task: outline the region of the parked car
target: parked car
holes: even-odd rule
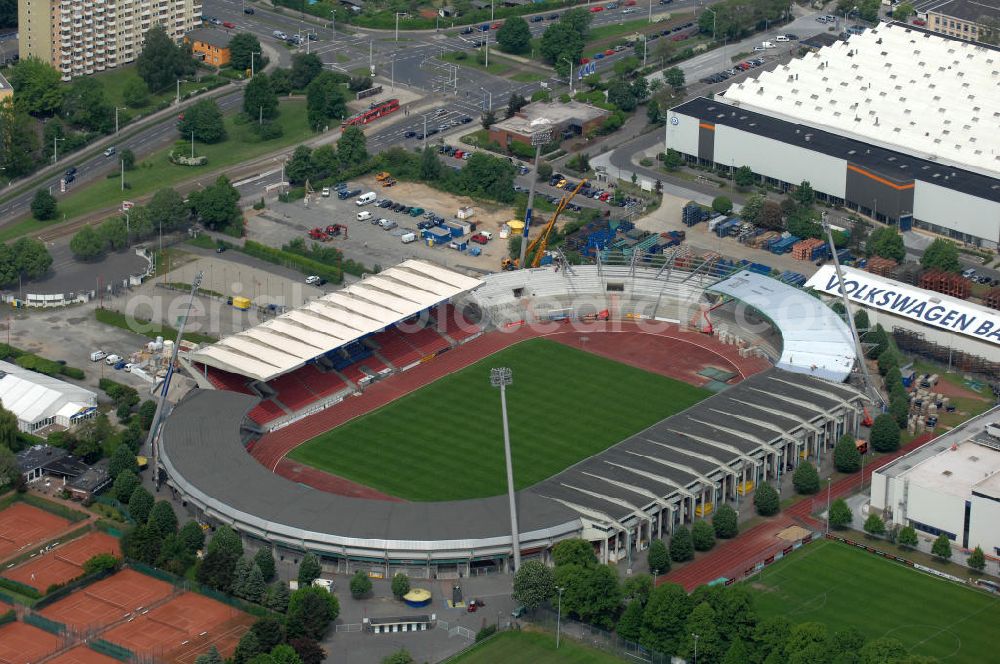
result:
[[[536,16],[538,15],[531,17],[530,22],[535,23],[540,22],[544,20],[542,16]]]
[[[245,14],[250,15],[254,15],[255,11],[254,8],[250,7],[244,7],[243,12]]]
[[[103,153],[105,157],[109,157],[113,156],[116,152],[116,148],[115,146],[111,146],[106,149]]]
[[[222,26],[228,29],[232,29],[237,28],[235,24],[229,21],[222,22]]]
[[[329,187],[323,187],[321,191],[321,196],[324,197],[330,197],[331,191]]]
[[[316,275],[311,275],[306,278],[305,282],[309,285],[318,285],[320,282],[320,277]]]
[[[120,360],[114,364],[113,367],[116,370],[121,370],[125,368],[128,363],[124,360]]]

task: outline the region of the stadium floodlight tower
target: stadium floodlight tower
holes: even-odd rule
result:
[[[492,368],[490,374],[491,386],[498,387],[500,391],[507,483],[512,535],[512,545],[514,565],[514,572],[520,568],[520,552],[519,535],[514,487],[511,452],[505,391],[506,387],[512,384],[512,370],[508,367]]]
[[[533,201],[537,182],[541,147],[551,141],[552,134],[551,121],[544,118],[539,118],[531,121],[531,143],[535,148],[534,167],[532,173],[527,202],[518,264],[518,268],[524,268],[525,264],[529,230],[531,222]]]

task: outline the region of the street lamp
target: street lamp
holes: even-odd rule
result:
[[[58,160],[57,145],[58,141],[64,141],[67,139],[63,138],[53,137],[53,163],[56,163]]]
[[[830,530],[830,521],[831,513],[830,515],[831,505],[831,495],[832,477],[828,477],[828,494],[826,518],[826,534],[829,534]]]
[[[185,79],[177,79],[176,84],[176,94],[175,103],[179,104],[180,100],[180,83],[188,81]]]
[[[115,133],[118,134],[119,132],[119,121],[118,110],[127,110],[127,107],[115,107],[115,127],[116,125]]]
[[[560,58],[560,61],[564,60],[568,62],[569,66],[569,72],[568,76],[569,80],[570,94],[572,97],[573,93],[573,86],[574,70],[573,60],[568,57],[564,57]]]
[[[702,11],[707,11],[712,12],[713,18],[713,43],[716,39],[716,22],[717,12],[709,7],[704,7]]]
[[[398,43],[399,25],[399,19],[402,15],[404,17],[408,14],[405,12],[395,12],[395,42]]]
[[[487,90],[483,87],[480,87],[484,94],[484,108],[487,112],[492,111],[492,92]],[[488,94],[489,104],[487,108],[486,105],[487,96]]]
[[[532,214],[533,201],[536,187],[541,147],[551,141],[552,132],[551,121],[544,118],[539,118],[531,122],[532,135],[531,142],[535,149],[534,168],[532,174],[525,214],[524,227],[522,236],[518,267],[523,269],[525,267],[527,243]]]
[[[515,573],[520,567],[520,547],[515,498],[507,409],[506,397],[505,393],[506,387],[512,384],[512,370],[506,366],[501,368],[492,368],[490,372],[490,381],[492,386],[500,390],[507,482],[512,535],[512,545]]]
[[[558,595],[557,623],[557,633],[556,648],[558,649],[560,644],[561,626],[561,598],[563,593],[565,589],[564,587],[557,587]]]
[[[694,640],[694,651],[693,664],[697,664],[697,647],[699,635],[695,633],[691,633]]]
[[[251,78],[253,78],[255,74],[255,63],[254,56],[256,55],[260,55],[263,53],[259,52],[251,52]]]

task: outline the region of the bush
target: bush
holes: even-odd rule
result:
[[[647,556],[648,565],[651,573],[655,574],[664,574],[670,571],[670,557],[666,546],[662,540],[658,539],[653,539],[650,544]]]
[[[732,201],[728,198],[723,196],[719,196],[714,199],[712,203],[712,209],[724,215],[732,211],[733,207]]]
[[[349,585],[352,597],[356,599],[360,599],[368,595],[372,589],[372,582],[365,572],[359,570],[352,577]]]
[[[398,573],[393,576],[391,584],[391,590],[396,599],[402,599],[410,590],[411,584],[408,576],[403,573]]]
[[[812,495],[818,493],[820,486],[820,479],[816,467],[808,462],[803,462],[795,469],[793,477],[793,485],[797,493],[804,495]]]
[[[836,445],[833,452],[834,465],[837,471],[844,473],[853,473],[859,471],[861,464],[861,455],[857,448],[854,437],[849,434],[842,435]]]
[[[676,562],[681,562],[690,560],[694,558],[694,550],[691,533],[687,528],[681,526],[676,529],[671,538],[669,550],[671,559]]]
[[[875,451],[884,452],[891,452],[895,451],[899,448],[901,433],[898,424],[891,414],[880,414],[874,421],[871,431],[871,446]]]
[[[884,535],[886,531],[885,524],[881,517],[874,513],[870,513],[863,525],[863,528],[866,533],[872,536],[879,536]]]
[[[771,516],[778,513],[780,509],[780,499],[778,493],[770,484],[763,483],[757,486],[754,497],[754,505],[758,514],[762,516]]]
[[[700,520],[692,524],[692,538],[695,551],[707,551],[714,547],[715,543],[715,532],[713,527],[708,521]]]
[[[952,554],[952,550],[949,538],[945,534],[941,534],[934,540],[931,551],[933,555],[944,560],[950,559]]]
[[[342,271],[338,268],[326,265],[320,262],[291,252],[261,244],[251,240],[247,240],[244,245],[243,252],[253,257],[275,264],[299,270],[304,274],[319,276],[331,283],[340,283],[342,279]]]
[[[829,526],[833,529],[840,529],[848,527],[853,522],[853,514],[846,502],[842,499],[836,499],[831,505],[828,516]]]
[[[722,539],[726,539],[734,537],[738,534],[738,514],[729,504],[723,504],[718,509],[714,515],[712,521],[716,537]]]
[[[911,526],[905,526],[900,530],[897,538],[897,542],[900,547],[912,549],[918,547],[918,538],[915,529]]]

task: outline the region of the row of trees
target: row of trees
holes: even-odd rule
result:
[[[575,8],[563,12],[558,21],[550,25],[542,35],[539,46],[540,52],[545,62],[552,65],[556,72],[561,76],[567,76],[571,70],[580,60],[588,36],[592,16],[587,10],[580,8]]]
[[[23,237],[11,243],[0,244],[0,284],[7,285],[17,283],[19,279],[31,280],[39,278],[47,273],[52,263],[52,258],[43,242],[31,238]]]

